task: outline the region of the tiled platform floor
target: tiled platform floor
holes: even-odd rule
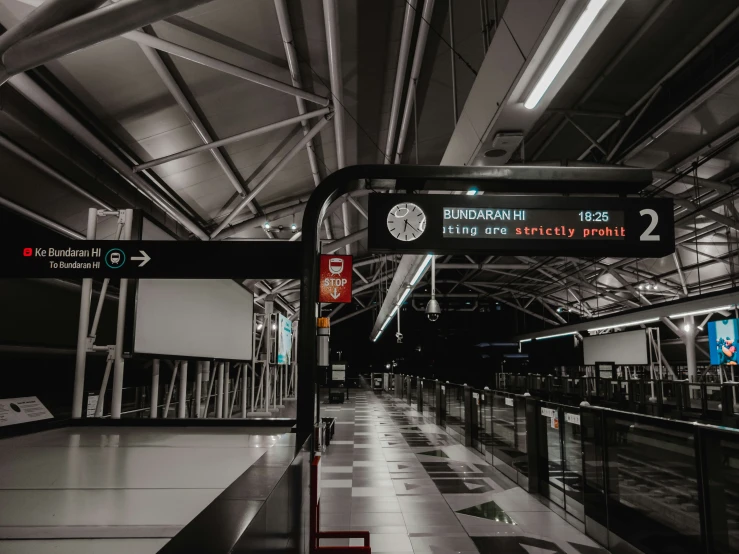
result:
[[[362,529],[371,531],[372,554],[391,553],[441,554],[454,553],[537,554],[603,554],[607,552],[466,448],[458,444],[436,425],[424,424],[423,418],[406,404],[390,396],[360,390],[352,393],[349,401],[342,405],[321,405],[321,416],[336,418],[335,436],[322,460],[321,522],[324,530]],[[326,545],[347,543],[339,541],[322,541]]]

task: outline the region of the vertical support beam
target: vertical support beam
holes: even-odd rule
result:
[[[186,416],[187,380],[188,361],[182,361],[180,368],[178,398],[178,418],[183,420]]]
[[[209,407],[210,401],[215,380],[215,361],[214,364],[213,370],[211,373],[211,362],[207,360],[204,364],[204,373],[207,378],[208,383],[208,387],[206,399],[203,409],[202,414],[203,419],[208,417]]]
[[[223,403],[224,381],[224,362],[218,363],[217,390],[216,418],[220,419],[223,418]]]
[[[224,378],[223,382],[224,392],[223,397],[224,404],[224,408],[223,417],[227,419],[229,418],[230,410],[229,393],[230,395],[230,362],[226,362],[224,365]]]
[[[154,359],[152,365],[152,376],[150,400],[150,419],[157,419],[158,415],[159,382],[160,374],[160,359]]]
[[[82,408],[84,393],[84,385],[86,369],[87,343],[92,287],[92,279],[86,277],[82,283],[78,329],[77,346],[75,368],[75,375],[72,406],[72,418],[82,418]],[[88,211],[88,219],[86,236],[87,240],[94,240],[96,235],[97,217],[97,210],[91,207]]]
[[[202,387],[203,365],[203,361],[198,361],[196,364],[195,393],[195,409],[194,418],[201,418],[201,403]]]
[[[247,406],[248,392],[248,387],[249,365],[244,364],[242,368],[243,379],[242,380],[242,393],[241,397],[242,419],[246,419],[248,410]],[[253,362],[251,363],[252,367],[253,367]]]
[[[118,420],[121,416],[121,409],[124,374],[123,347],[123,338],[125,326],[126,305],[128,288],[128,279],[120,279],[116,336],[114,369],[111,411],[111,417]],[[125,209],[125,219],[123,236],[123,240],[131,240],[133,217],[133,209]]]
[[[464,433],[464,442],[465,446],[472,446],[473,432],[473,411],[476,407],[472,397],[472,388],[466,385],[464,387],[464,395],[463,399],[465,412],[464,417],[465,432]]]
[[[688,378],[691,383],[697,381],[696,343],[696,329],[693,316],[684,317],[683,339],[686,349],[686,358],[688,370]]]

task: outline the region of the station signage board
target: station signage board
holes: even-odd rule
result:
[[[672,200],[648,198],[513,196],[477,196],[436,194],[392,195],[375,194],[369,197],[369,247],[371,251],[388,252],[451,254],[483,252],[502,255],[609,256],[662,257],[674,252],[674,221]]]
[[[190,279],[225,278],[241,279],[254,278],[299,278],[301,273],[301,246],[299,242],[274,241],[170,241],[74,240],[48,234],[39,234],[39,236],[9,239],[0,243],[0,278],[121,278]]]
[[[324,303],[352,303],[352,256],[346,255],[331,255],[321,255],[320,262],[320,269],[319,302]]]

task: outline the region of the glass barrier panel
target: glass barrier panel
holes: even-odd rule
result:
[[[562,445],[560,423],[561,414],[558,406],[547,403],[541,403],[538,423],[542,442],[540,452],[543,462],[539,481],[541,494],[558,506],[564,508],[564,468],[562,452]]]
[[[516,447],[516,433],[514,399],[511,395],[507,395],[500,393],[494,393],[493,398],[492,429],[493,433],[492,446],[493,466],[517,483],[518,477],[514,464],[519,456]]]
[[[528,460],[527,430],[526,411],[526,401],[525,397],[519,396],[514,398],[514,419],[515,423],[514,430],[514,440],[513,459],[512,463],[518,474],[518,484],[527,490],[529,489],[528,480],[529,473]]]
[[[457,434],[463,438],[464,436],[464,397],[463,399],[464,388],[456,385],[446,384],[446,391],[447,408],[446,413],[446,426],[452,430],[453,434]],[[458,439],[459,437],[454,437]]]
[[[486,461],[491,464],[493,459],[493,437],[492,418],[493,394],[489,391],[485,391],[480,394],[484,397],[483,408],[481,412],[481,440]]]
[[[564,477],[565,505],[567,513],[584,522],[584,507],[583,492],[584,488],[583,477],[583,467],[581,418],[579,410],[573,410],[565,409],[563,426],[564,446]]]
[[[608,520],[605,481],[605,451],[603,427],[603,412],[599,410],[583,409],[581,413],[581,424],[583,463],[584,472],[583,477],[584,488],[583,495],[586,516],[585,521],[586,533],[603,546],[608,546]]]
[[[617,551],[619,543],[624,541],[648,554],[655,553],[693,554],[701,552],[699,504],[694,433],[681,425],[671,425],[669,421],[635,417],[624,414],[604,412],[606,418],[608,519],[610,526],[610,547]]]
[[[707,398],[707,406],[709,410],[718,412],[721,411],[721,385],[717,383],[705,386],[705,391]]]
[[[719,554],[734,554],[739,552],[739,433],[731,433],[708,430],[701,430],[702,438],[705,474],[709,480],[705,488],[708,540],[712,547],[712,552]]]
[[[414,409],[417,405],[418,399],[418,387],[417,383],[418,381],[416,377],[412,377],[410,381],[411,404]]]

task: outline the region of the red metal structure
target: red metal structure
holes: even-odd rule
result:
[[[310,554],[317,554],[329,552],[333,554],[371,554],[370,541],[370,533],[366,531],[320,531],[320,470],[321,456],[315,456],[311,464],[311,471],[310,494],[311,498],[310,527]],[[346,539],[348,538],[360,538],[364,540],[364,546],[319,546],[320,539]]]

